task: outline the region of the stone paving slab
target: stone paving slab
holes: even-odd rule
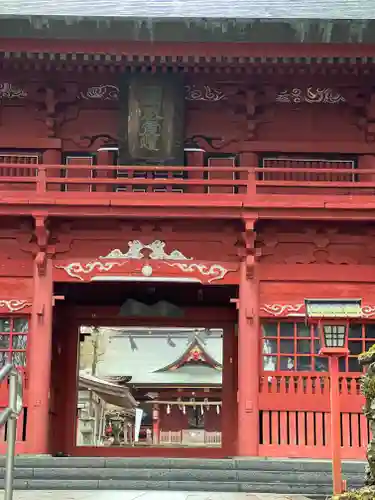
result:
[[[106,491],[61,491],[57,490],[49,491],[40,491],[35,490],[31,491],[14,491],[14,500],[310,500],[306,497],[301,495],[290,495],[239,493],[222,493],[216,492],[212,493],[163,491],[118,491],[114,490]],[[0,500],[4,499],[4,492],[0,490]]]

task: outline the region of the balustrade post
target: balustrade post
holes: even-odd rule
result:
[[[191,151],[187,153],[187,166],[196,167],[204,167],[204,151]],[[206,187],[204,184],[200,185],[191,185],[187,186],[189,193],[204,193]],[[190,171],[188,174],[188,178],[192,180],[198,180],[203,182],[204,178],[202,171]]]
[[[241,167],[245,167],[248,168],[247,176],[246,197],[251,203],[253,197],[256,193],[256,183],[257,175],[255,169],[258,168],[258,155],[254,153],[246,152],[240,154],[240,163]]]
[[[358,170],[354,171],[353,175],[359,176],[359,181],[366,182],[375,182],[375,155],[361,155],[358,159]],[[362,174],[360,170],[366,170],[367,172]],[[373,170],[373,173],[369,172],[369,171]]]
[[[102,150],[98,150],[96,154],[97,166],[96,178],[104,178],[113,179],[115,176],[115,170],[106,169],[105,166],[114,166],[114,155],[113,151],[109,151],[104,149]],[[108,185],[100,184],[96,186],[96,191],[101,191],[105,192],[112,191],[113,185],[108,184]]]
[[[46,171],[45,167],[41,166],[38,168],[37,183],[37,193],[40,194],[46,193],[47,189],[47,184]]]
[[[246,254],[241,261],[238,310],[238,431],[237,442],[238,456],[258,456],[259,450],[259,387],[260,365],[259,318],[259,288],[256,273],[254,254],[255,233],[247,228],[246,235]]]
[[[38,186],[37,191],[41,193],[46,192],[47,188],[47,177],[60,177],[61,173],[59,165],[61,164],[61,150],[55,149],[48,149],[43,152],[42,157],[42,162],[44,167],[39,167],[38,180]],[[49,187],[48,191],[60,191],[60,185],[54,184]],[[56,168],[51,168],[47,169],[49,165],[56,166]],[[40,176],[41,172],[43,176],[42,179],[43,182],[40,182]],[[43,184],[44,186],[44,192],[43,189]],[[43,168],[45,169],[43,173]]]

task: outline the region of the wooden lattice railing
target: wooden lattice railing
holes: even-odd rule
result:
[[[270,372],[264,374],[260,379],[259,399],[260,413],[260,454],[266,456],[293,457],[330,458],[330,382],[328,374],[314,373],[304,373]],[[370,438],[370,434],[367,420],[362,413],[364,398],[360,392],[360,374],[354,374],[349,376],[341,376],[340,381],[341,435],[343,457],[348,459],[365,458],[366,448]]]

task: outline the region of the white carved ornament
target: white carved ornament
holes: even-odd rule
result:
[[[276,95],[276,101],[282,103],[292,103],[297,104],[305,102],[310,104],[314,103],[333,104],[337,104],[342,103],[347,101],[340,93],[336,91],[331,88],[314,88],[310,86],[306,89],[296,88],[284,90]]]
[[[2,82],[4,83],[0,83],[0,99],[21,99],[27,97],[27,92],[23,89],[19,87],[17,87],[12,84],[7,82]]]
[[[81,99],[89,100],[91,99],[95,100],[114,101],[118,101],[120,92],[119,87],[113,85],[109,85],[101,84],[103,85],[93,86],[88,88],[84,91],[80,92],[80,93],[77,97]]]
[[[27,307],[31,307],[32,303],[26,300],[14,299],[10,299],[6,300],[4,299],[0,299],[0,308],[8,309],[9,312],[17,312]]]
[[[208,101],[215,102],[227,99],[227,96],[223,92],[218,89],[213,88],[205,84],[202,89],[198,88],[193,85],[186,85],[185,88],[185,99],[189,101]]]
[[[165,252],[166,243],[160,240],[156,240],[150,244],[144,244],[138,240],[128,241],[128,250],[125,254],[119,249],[115,249],[111,251],[105,256],[100,256],[100,259],[141,259],[145,258],[143,251],[146,250],[150,250],[149,258],[155,260],[192,260],[192,258],[184,256],[180,251],[174,250],[169,254]]]
[[[74,262],[64,266],[54,266],[58,269],[64,270],[70,277],[85,281],[82,275],[89,274],[93,271],[104,272],[109,272],[116,266],[120,267],[130,260],[141,260],[146,258],[143,250],[149,250],[148,259],[166,261],[167,265],[178,268],[184,273],[192,273],[197,270],[202,276],[209,277],[208,283],[223,279],[229,270],[218,264],[209,265],[201,263],[184,263],[179,261],[191,261],[193,257],[187,257],[178,250],[174,250],[168,253],[165,250],[166,243],[160,240],[156,240],[150,244],[144,244],[138,240],[128,241],[128,249],[125,253],[118,249],[114,249],[104,256],[100,256],[97,260],[86,263]],[[144,277],[150,277],[153,273],[152,265],[148,264],[143,266],[141,271]]]
[[[114,101],[119,101],[120,91],[119,86],[107,84],[103,84],[89,87],[83,91],[81,91],[77,97],[78,99],[91,100]],[[227,99],[227,97],[223,92],[218,89],[213,88],[205,84],[201,89],[194,86],[189,85],[185,87],[185,99],[189,101],[208,101],[215,102]]]
[[[260,307],[261,311],[268,316],[279,317],[285,317],[300,316],[305,314],[305,306],[304,302],[299,304],[264,304]],[[362,313],[361,317],[367,319],[375,317],[375,305],[366,305],[362,307]]]
[[[375,317],[375,305],[367,305],[362,307],[362,317],[365,318],[371,318]]]
[[[261,311],[268,315],[277,317],[282,316],[289,316],[305,312],[304,311],[305,305],[303,302],[302,304],[265,304],[261,306]]]

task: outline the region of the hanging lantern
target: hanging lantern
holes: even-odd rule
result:
[[[172,339],[171,335],[168,335],[167,338],[167,344],[172,347],[174,347],[172,348],[176,347],[176,345],[174,341]]]
[[[204,413],[204,408],[202,403],[201,408],[201,415],[205,414]]]
[[[216,405],[216,413],[219,414],[220,414],[220,406],[218,405]]]
[[[185,416],[186,412],[186,407],[184,404],[182,408],[182,412]]]
[[[169,415],[171,411],[171,408],[169,404],[168,404],[166,408],[166,413]]]
[[[204,403],[206,406],[206,411],[209,411],[210,407],[208,400],[208,398],[204,398]]]
[[[138,350],[137,344],[136,343],[133,337],[131,336],[133,335],[129,335],[129,340],[132,352],[133,351]]]

